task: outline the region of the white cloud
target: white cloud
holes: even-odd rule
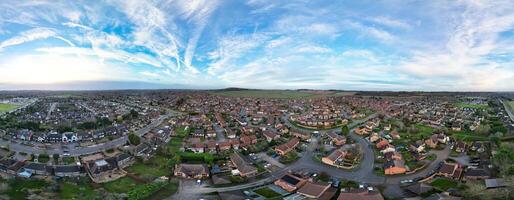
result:
[[[512,90],[514,83],[514,71],[512,63],[500,63],[496,60],[489,57],[497,52],[512,51],[506,45],[512,44],[512,42],[502,40],[499,35],[503,32],[514,29],[514,11],[512,7],[495,2],[499,4],[479,4],[462,2],[465,9],[462,15],[453,13],[447,17],[454,19],[457,26],[452,27],[448,35],[446,47],[439,50],[421,51],[415,53],[411,59],[402,63],[399,70],[408,74],[419,78],[422,85],[430,85],[436,89],[441,90],[471,90],[475,91],[494,90]]]
[[[136,80],[129,71],[125,67],[109,66],[90,59],[71,56],[52,55],[46,54],[44,55],[25,55],[12,58],[8,60],[2,59],[4,61],[0,63],[0,83],[29,84],[33,84],[42,83],[40,84],[78,81],[105,80]]]
[[[155,78],[159,77],[160,75],[157,73],[147,71],[143,71],[139,73],[142,74],[142,75],[150,77]]]
[[[228,70],[232,66],[232,62],[236,60],[241,56],[249,51],[258,47],[262,45],[269,37],[264,34],[253,34],[249,35],[244,35],[230,36],[222,38],[218,41],[218,45],[217,49],[208,53],[209,57],[212,61],[206,71],[211,75],[215,75],[223,71]]]
[[[396,19],[393,19],[389,17],[383,16],[379,16],[375,17],[371,17],[367,18],[367,20],[386,26],[396,28],[404,29],[408,30],[412,28],[410,24],[404,21]]]
[[[375,27],[367,26],[361,23],[355,21],[345,20],[345,24],[349,27],[353,29],[355,29],[362,33],[365,37],[366,36],[378,39],[382,42],[388,42],[392,41],[395,37],[388,32],[384,30]]]
[[[325,47],[314,45],[302,45],[297,48],[296,51],[302,53],[328,53],[332,52],[332,49]]]
[[[34,28],[23,32],[17,36],[8,39],[0,43],[0,50],[10,46],[19,45],[28,42],[41,39],[45,39],[49,37],[55,36],[56,34],[54,30],[47,28]]]

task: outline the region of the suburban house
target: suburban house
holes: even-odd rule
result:
[[[196,153],[204,153],[204,149],[205,147],[204,143],[200,143],[201,142],[197,143],[194,143],[192,148],[190,149]]]
[[[0,160],[0,172],[3,172],[11,174],[15,174],[23,167],[24,163],[24,162],[13,160],[15,159],[2,159],[4,160]]]
[[[275,150],[278,154],[283,156],[291,151],[296,148],[296,147],[299,143],[299,139],[297,138],[293,138],[293,139],[284,144],[280,145],[275,148]]]
[[[32,140],[33,132],[27,129],[23,129],[19,131],[16,136],[17,139],[29,141]]]
[[[256,175],[257,173],[257,168],[256,168],[250,164],[238,153],[233,153],[230,157],[231,161],[236,168],[240,176],[247,177],[251,177]]]
[[[482,180],[490,178],[490,174],[486,170],[481,168],[476,168],[478,169],[468,169],[464,174],[464,178],[467,180]]]
[[[346,143],[346,138],[334,132],[331,132],[326,135],[330,138],[330,139],[332,143],[333,144],[337,146],[340,146]]]
[[[126,153],[121,153],[116,156],[117,164],[118,167],[120,168],[124,168],[132,164],[134,161],[133,157]]]
[[[291,134],[294,137],[300,138],[301,140],[308,141],[311,137],[311,135],[310,134],[306,132],[296,131],[291,131],[290,135]]]
[[[78,135],[72,132],[67,132],[62,134],[62,142],[68,143],[69,142],[76,142],[78,140],[77,136]]]
[[[175,166],[174,174],[175,176],[190,179],[200,179],[204,178],[209,177],[209,173],[207,165],[203,164],[186,164],[182,163]]]
[[[62,140],[62,135],[57,133],[58,132],[50,132],[50,133],[46,135],[45,141],[48,142],[54,143],[59,142],[63,141]]]
[[[289,192],[292,192],[303,186],[306,182],[307,181],[303,179],[291,174],[287,174],[282,177],[274,182],[274,184],[280,187]]]
[[[454,176],[454,174],[458,167],[458,164],[454,163],[444,163],[441,167],[438,172],[438,175],[450,178]]]
[[[329,184],[317,183],[307,182],[306,184],[297,191],[297,193],[302,195],[308,198],[318,199],[332,186]]]
[[[22,168],[25,169],[25,170],[30,172],[33,174],[47,176],[47,175],[51,175],[53,171],[53,169],[52,167],[42,163],[30,163],[26,165]]]
[[[220,151],[226,151],[231,149],[231,142],[229,141],[223,141],[219,143],[218,146],[218,147]]]
[[[466,151],[466,146],[467,146],[465,142],[461,141],[458,141],[455,145],[455,151],[461,153]]]
[[[272,131],[264,131],[263,134],[267,141],[268,142],[270,142],[279,138],[280,138],[280,135]]]
[[[406,172],[407,170],[404,164],[404,161],[402,160],[389,160],[383,164],[384,174],[387,175],[402,174]]]
[[[336,149],[338,150],[335,150],[329,155],[322,158],[322,162],[326,164],[338,167],[344,162],[344,159],[347,154],[347,152],[340,149]]]
[[[84,172],[80,166],[76,165],[64,165],[60,166],[55,166],[54,170],[55,176],[62,177],[74,177],[84,175]]]
[[[425,140],[425,145],[431,148],[436,148],[439,142],[437,138],[437,135],[432,135],[431,137]]]
[[[433,190],[434,188],[434,187],[425,183],[417,183],[410,185],[404,188],[408,191],[412,193],[418,195],[422,195],[420,194],[426,193]]]
[[[89,162],[86,164],[86,168],[88,173],[92,178],[101,176],[105,174],[109,174],[113,170],[117,169],[116,160],[117,159],[113,157],[111,158],[105,159],[101,159]]]
[[[384,199],[380,192],[375,190],[370,190],[366,188],[358,188],[360,189],[355,189],[347,190],[343,189],[337,199],[338,200],[384,200]]]
[[[424,151],[425,147],[425,143],[423,141],[419,140],[420,141],[416,141],[414,144],[410,144],[409,146],[409,150],[414,151],[412,152],[417,152],[419,153]]]

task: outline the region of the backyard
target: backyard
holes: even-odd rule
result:
[[[272,198],[280,197],[281,195],[273,190],[267,187],[262,187],[264,188],[261,188],[254,190],[254,192],[264,197],[269,199]]]
[[[154,155],[153,157],[146,161],[138,160],[131,166],[127,168],[127,171],[139,177],[148,181],[150,181],[156,178],[163,176],[167,176],[171,173],[168,167],[168,159],[163,156],[159,155]]]
[[[126,176],[127,177],[123,177],[114,181],[109,182],[105,183],[102,184],[105,189],[110,192],[117,193],[126,193],[136,186],[138,185],[136,181]]]
[[[456,188],[458,184],[458,183],[452,180],[441,178],[439,179],[437,179],[431,182],[430,185],[433,186],[438,189],[442,191],[445,191],[451,188]]]

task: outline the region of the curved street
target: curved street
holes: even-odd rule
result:
[[[415,173],[407,175],[407,174],[391,176],[380,176],[375,174],[373,170],[375,156],[373,146],[365,139],[353,133],[354,128],[352,128],[349,135],[364,151],[363,157],[359,165],[355,168],[351,170],[346,170],[326,165],[314,159],[313,154],[317,147],[319,138],[313,137],[306,151],[302,153],[301,158],[295,162],[277,171],[273,172],[265,178],[252,182],[235,186],[223,187],[192,186],[184,187],[180,187],[176,195],[173,196],[169,199],[179,199],[185,195],[191,194],[234,191],[255,187],[261,185],[270,183],[291,171],[295,171],[305,169],[315,170],[319,172],[324,172],[331,176],[336,178],[355,181],[359,183],[374,185],[383,185],[387,186],[385,193],[389,193],[394,196],[399,195],[393,193],[399,191],[399,185],[401,180],[408,179],[413,179],[421,176],[425,176],[435,169],[440,161],[444,161],[449,155],[451,150],[448,144],[443,150],[433,150],[429,152],[434,154],[438,157],[425,168]],[[370,119],[378,116],[374,114],[360,120],[352,122],[349,126],[354,127],[365,122]],[[329,131],[340,131],[340,127],[319,131],[321,134]],[[295,128],[310,132],[313,130],[304,129],[297,127]],[[285,120],[288,125],[293,126],[288,120]],[[391,193],[388,189],[395,191]]]

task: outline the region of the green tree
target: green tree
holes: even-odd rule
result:
[[[342,134],[343,135],[347,136],[348,135],[350,131],[347,125],[345,125],[341,128]]]
[[[141,140],[139,136],[135,135],[134,133],[130,133],[128,136],[128,137],[130,144],[135,145],[139,145],[141,141],[139,140]]]

